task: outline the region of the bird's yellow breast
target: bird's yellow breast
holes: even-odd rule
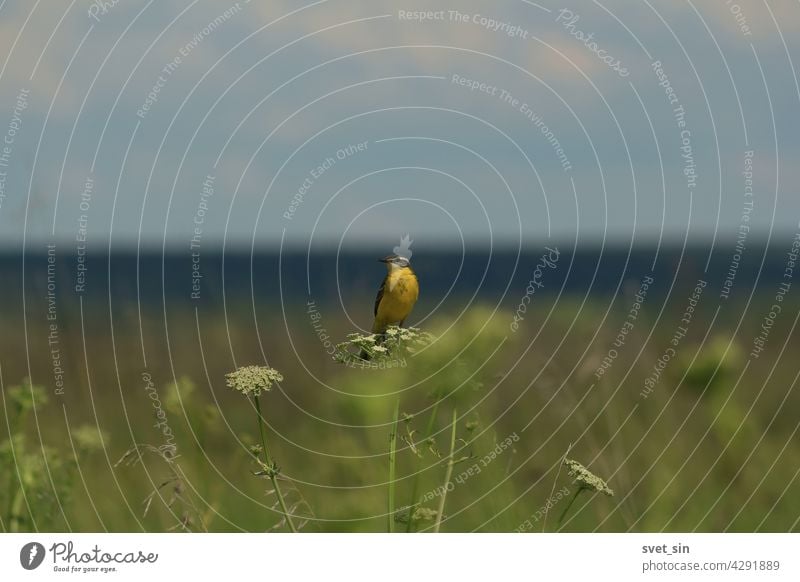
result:
[[[393,270],[388,274],[384,283],[383,295],[378,307],[375,320],[375,332],[383,331],[388,325],[396,325],[403,321],[410,313],[419,295],[419,287],[417,277],[411,269],[406,267]]]

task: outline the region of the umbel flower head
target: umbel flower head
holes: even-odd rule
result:
[[[604,494],[608,496],[614,496],[614,491],[610,489],[605,481],[588,470],[580,463],[574,460],[564,458],[564,463],[568,468],[568,476],[575,477],[575,482],[580,488],[584,489],[593,490]]]
[[[415,523],[422,522],[434,522],[438,514],[436,510],[421,506],[416,508],[411,516],[411,520]],[[408,523],[409,516],[407,511],[402,510],[395,515],[395,522]]]
[[[226,374],[226,385],[230,387],[246,396],[259,396],[262,391],[269,391],[275,382],[282,382],[284,378],[277,370],[268,367],[260,366],[245,366],[237,369],[236,371]]]
[[[89,452],[103,449],[104,443],[108,442],[110,438],[107,432],[99,430],[97,427],[89,425],[82,425],[72,431],[72,438],[78,450]]]
[[[366,353],[371,361],[389,360],[409,354],[413,355],[422,348],[432,343],[435,339],[433,335],[414,327],[402,328],[395,326],[391,326],[382,334],[364,334],[354,333],[348,334],[347,341],[337,344],[335,348],[334,360],[342,363],[365,362],[359,354]]]

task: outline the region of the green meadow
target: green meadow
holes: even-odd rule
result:
[[[439,312],[422,326],[435,340],[399,346],[389,357],[365,364],[336,362],[303,312],[288,324],[277,310],[254,321],[246,308],[224,314],[179,307],[166,311],[125,307],[109,313],[62,312],[59,345],[65,389],[56,390],[47,326],[37,319],[27,322],[27,342],[6,333],[2,339],[2,427],[0,431],[0,528],[10,531],[288,531],[284,508],[297,529],[308,532],[773,531],[798,531],[798,441],[797,339],[788,301],[758,358],[750,353],[770,302],[751,303],[743,318],[714,317],[713,309],[699,309],[674,345],[685,307],[680,300],[660,311],[647,305],[628,327],[629,301],[607,302],[543,298],[512,328],[514,308],[474,304],[457,313]],[[257,397],[264,422],[262,439],[254,399],[228,387],[225,375],[245,365],[269,366],[283,377]],[[327,332],[334,343],[346,341],[349,322],[325,309]],[[570,471],[564,459],[580,463],[588,475]],[[9,316],[5,328],[22,329],[23,322]],[[608,487],[594,487],[593,476]]]

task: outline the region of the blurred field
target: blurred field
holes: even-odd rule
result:
[[[389,436],[395,403],[412,419],[399,423],[397,508],[410,503],[413,474],[420,470],[419,495],[435,510],[444,478],[453,408],[458,412],[459,455],[447,500],[442,531],[797,531],[800,506],[797,370],[796,301],[790,297],[769,335],[769,347],[757,360],[747,356],[772,298],[761,293],[748,307],[729,303],[717,314],[715,292],[709,291],[651,395],[642,398],[643,383],[670,342],[686,303],[683,292],[665,305],[650,298],[607,373],[594,377],[627,315],[635,289],[628,289],[615,300],[541,294],[514,333],[510,328],[517,298],[496,305],[465,303],[462,310],[442,309],[420,326],[438,336],[440,341],[397,368],[386,370],[349,369],[332,361],[309,319],[305,301],[259,305],[257,325],[246,301],[230,304],[227,310],[194,310],[190,304],[151,305],[117,304],[111,313],[103,304],[84,304],[84,311],[65,306],[59,314],[60,342],[66,378],[64,396],[55,394],[46,326],[40,311],[24,327],[21,313],[6,313],[2,337],[3,426],[1,440],[0,513],[6,531],[165,531],[170,530],[267,531],[279,522],[268,482],[253,475],[256,468],[247,448],[258,439],[252,404],[225,386],[224,375],[240,364],[267,364],[281,371],[286,381],[262,398],[272,450],[300,513],[310,517],[304,531],[386,531]],[[574,487],[559,462],[568,453],[607,481],[616,495],[582,494],[560,526],[558,517]],[[330,339],[340,341],[354,328],[333,302],[318,304]],[[135,444],[160,447],[171,442],[177,447],[174,465],[147,451],[141,463],[117,463]],[[46,397],[25,412],[27,375]],[[423,436],[438,397],[431,443]],[[554,504],[544,525],[543,512],[551,496]],[[175,439],[165,438],[165,424]]]

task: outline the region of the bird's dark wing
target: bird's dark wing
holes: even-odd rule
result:
[[[374,306],[374,316],[377,316],[377,312],[381,301],[383,297],[385,289],[387,277],[382,282],[377,294]]]

